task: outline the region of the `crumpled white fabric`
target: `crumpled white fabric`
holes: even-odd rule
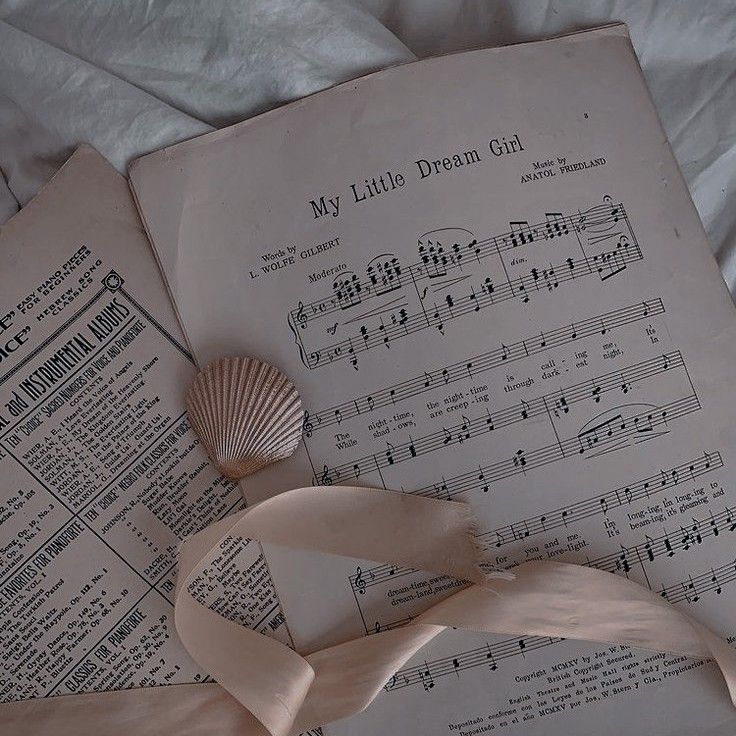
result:
[[[672,0],[496,0],[185,0],[0,0],[0,224],[30,199],[81,142],[91,143],[122,172],[133,157],[245,118],[336,83],[385,66],[425,56],[476,47],[514,43],[614,21],[626,21],[662,120],[732,294],[736,294],[736,137],[736,17],[733,0],[711,0],[685,3]]]

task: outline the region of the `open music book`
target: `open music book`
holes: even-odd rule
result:
[[[736,315],[653,107],[624,26],[617,25],[549,41],[456,54],[378,72],[234,126],[144,157],[130,169],[134,192],[190,345],[201,364],[224,354],[251,354],[276,364],[296,382],[305,403],[304,444],[296,456],[245,484],[252,501],[300,484],[364,484],[471,503],[479,518],[479,538],[502,568],[526,560],[555,558],[590,565],[637,580],[727,637],[736,634],[735,388]],[[366,713],[324,729],[329,736],[485,734],[731,733],[736,717],[712,665],[669,655],[536,637],[491,637],[451,632],[438,638],[389,681]],[[267,548],[267,556],[292,636],[301,652],[402,624],[462,582],[374,563]]]

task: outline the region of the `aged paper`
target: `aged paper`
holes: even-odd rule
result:
[[[0,320],[0,464],[4,483],[0,495],[0,702],[129,687],[205,681],[206,677],[185,652],[173,628],[176,552],[181,539],[242,506],[240,490],[214,472],[187,423],[182,397],[195,371],[125,181],[93,149],[82,148],[74,155],[42,193],[0,230],[2,305]],[[224,550],[220,570],[245,591],[252,606],[237,615],[244,624],[286,637],[283,619],[258,544],[234,545]],[[202,585],[201,596],[226,613],[236,607],[215,579]]]
[[[190,343],[202,363],[223,354],[246,353],[271,361],[293,377],[305,402],[304,447],[293,459],[254,478],[245,488],[253,500],[298,485],[355,483],[471,502],[479,518],[478,534],[501,568],[530,559],[557,559],[584,563],[640,582],[727,637],[734,636],[736,497],[734,490],[734,310],[654,111],[623,25],[551,41],[459,54],[379,72],[217,133],[142,158],[130,170],[136,197]],[[493,638],[453,632],[442,635],[386,683],[385,690],[364,714],[326,728],[334,736],[386,733],[447,734],[731,733],[736,722],[724,688],[711,664],[675,656],[542,638]],[[396,567],[269,548],[267,555],[294,639],[301,652],[400,625],[463,583]]]

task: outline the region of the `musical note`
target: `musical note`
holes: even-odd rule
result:
[[[521,525],[523,528],[523,532],[518,530],[512,523],[511,530],[513,535],[515,539],[520,540],[524,539],[530,536],[530,531],[528,526],[526,522],[522,520]]]
[[[379,320],[378,330],[384,344],[388,349],[390,346],[390,334],[391,333],[387,332],[382,316]]]
[[[684,593],[685,599],[690,603],[696,602],[699,600],[699,596],[695,587],[695,584],[693,580],[691,575],[688,576],[688,581],[681,583]],[[690,591],[692,591],[692,596],[690,595]]]
[[[426,275],[431,279],[442,277],[447,275],[447,270],[448,260],[441,245],[435,243],[429,239],[424,242],[420,239],[419,241],[418,250],[421,260],[425,268]]]
[[[569,408],[567,400],[560,390],[559,396],[553,396],[553,410],[556,416],[559,417],[563,414],[569,413]]]
[[[398,314],[394,313],[390,314],[391,324],[394,327],[405,327],[408,319],[407,315],[406,310],[402,308],[399,310]]]
[[[547,290],[551,292],[559,286],[559,280],[555,276],[555,272],[554,267],[550,264],[549,269],[543,269],[542,274]]]
[[[509,223],[511,230],[510,239],[514,247],[534,242],[533,232],[529,225],[528,221],[511,221]]]
[[[481,488],[482,492],[487,493],[489,489],[489,485],[485,477],[482,467],[479,467],[480,472],[478,476],[478,480],[482,483]]]
[[[525,468],[527,461],[524,452],[521,448],[515,454],[512,459],[514,466],[521,469],[525,473]]]
[[[443,498],[446,500],[451,500],[451,498],[445,478],[443,477],[441,483],[437,484],[432,484],[431,488],[432,490],[431,496],[438,498]]]
[[[650,562],[654,561],[654,555],[652,547],[653,547],[654,541],[651,537],[645,534],[645,548],[648,558]]]
[[[420,670],[419,673],[420,679],[425,691],[429,691],[431,689],[435,686],[434,680],[429,669],[427,662],[425,661],[425,665],[424,669]]]
[[[569,231],[566,218],[560,213],[545,213],[547,221],[545,226],[547,233],[547,237],[551,239],[568,235]]]
[[[349,346],[348,352],[350,359],[351,364],[355,370],[358,370],[358,359],[353,346],[351,338],[348,338],[348,342]]]
[[[362,301],[362,286],[356,274],[347,272],[338,276],[333,284],[333,290],[340,309],[348,309],[351,307],[359,305]]]
[[[444,335],[444,322],[439,308],[438,308],[436,303],[434,303],[434,311],[432,317],[434,321],[434,325],[439,332]]]
[[[597,254],[593,256],[593,262],[600,277],[600,281],[605,281],[627,269],[627,262],[623,259],[619,253],[615,251],[601,254]]]
[[[475,292],[471,285],[471,291],[469,297],[472,302],[474,306],[472,311],[476,312],[480,311],[481,307],[478,301],[478,297]]]
[[[634,418],[634,422],[636,429],[636,431],[640,433],[653,431],[654,426],[652,421],[653,419],[653,414],[650,413],[645,416],[639,416]]]
[[[401,273],[401,269],[398,258],[389,254],[381,256],[378,256],[370,261],[366,270],[370,282],[376,295],[381,295],[402,288]]]

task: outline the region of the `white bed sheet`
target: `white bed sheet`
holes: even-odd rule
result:
[[[662,119],[732,294],[736,294],[736,10],[735,0],[592,0],[586,3],[569,0],[353,0],[0,0],[0,224],[31,198],[79,143],[90,142],[121,171],[138,155],[237,121],[351,77],[413,58],[481,46],[499,45],[548,36],[611,21],[626,21]]]

